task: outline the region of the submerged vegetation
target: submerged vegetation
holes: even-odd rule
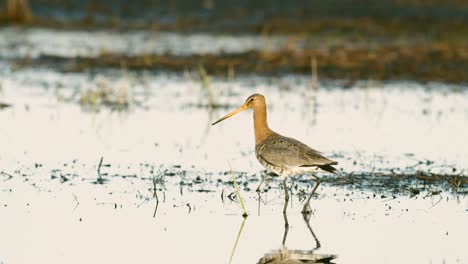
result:
[[[143,91],[143,96],[136,96],[135,90],[139,90],[144,89],[139,82],[134,81],[128,74],[122,74],[124,76],[117,80],[111,80],[99,75],[88,85],[76,90],[70,95],[63,95],[60,87],[56,87],[55,93],[58,100],[65,102],[72,102],[77,103],[85,110],[98,111],[102,108],[107,108],[111,110],[122,111],[127,110],[131,107],[138,106],[142,106],[143,102],[148,95]]]

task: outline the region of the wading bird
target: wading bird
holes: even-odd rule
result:
[[[322,153],[309,147],[303,143],[295,139],[283,136],[273,131],[268,127],[265,96],[258,94],[253,94],[247,98],[244,104],[212,124],[212,126],[238,113],[248,109],[253,109],[255,140],[256,144],[255,149],[257,159],[262,165],[276,174],[284,178],[283,185],[285,192],[285,203],[283,213],[286,213],[289,197],[286,185],[287,176],[305,174],[311,174],[314,178],[316,183],[311,193],[305,202],[302,213],[305,214],[311,213],[310,200],[320,183],[320,178],[312,173],[322,170],[333,173],[337,170],[332,166],[338,163],[323,156]]]

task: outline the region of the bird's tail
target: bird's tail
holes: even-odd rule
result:
[[[328,172],[335,174],[337,171],[338,170],[334,167],[330,165],[320,165],[322,166],[317,166],[321,169]]]

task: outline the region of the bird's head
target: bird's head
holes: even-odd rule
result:
[[[250,96],[249,96],[244,103],[238,108],[234,110],[225,116],[215,122],[211,124],[214,125],[230,117],[247,109],[254,109],[258,107],[266,105],[265,104],[265,98],[263,95],[259,94],[254,94]]]

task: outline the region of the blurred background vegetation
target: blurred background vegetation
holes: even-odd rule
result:
[[[123,55],[107,53],[98,57],[73,59],[57,57],[51,59],[60,65],[67,64],[69,71],[80,71],[95,67],[121,67],[123,62],[129,69],[159,69],[179,71],[202,64],[211,74],[225,74],[228,68],[233,67],[238,72],[269,74],[274,73],[310,73],[312,58],[317,60],[321,78],[362,79],[399,79],[424,81],[437,81],[453,83],[466,83],[468,77],[468,1],[456,0],[449,1],[437,0],[387,0],[273,1],[238,1],[216,0],[186,1],[177,0],[167,1],[144,0],[138,1],[112,0],[92,1],[60,0],[2,0],[0,4],[1,13],[0,20],[1,25],[19,24],[25,27],[44,27],[68,30],[119,30],[124,31],[139,30],[173,32],[188,34],[203,33],[226,35],[258,35],[266,38],[274,36],[287,36],[288,42],[278,50],[245,51],[236,53],[208,55],[195,54],[182,56],[166,54]],[[50,63],[50,57],[34,61],[19,61],[18,65]]]

